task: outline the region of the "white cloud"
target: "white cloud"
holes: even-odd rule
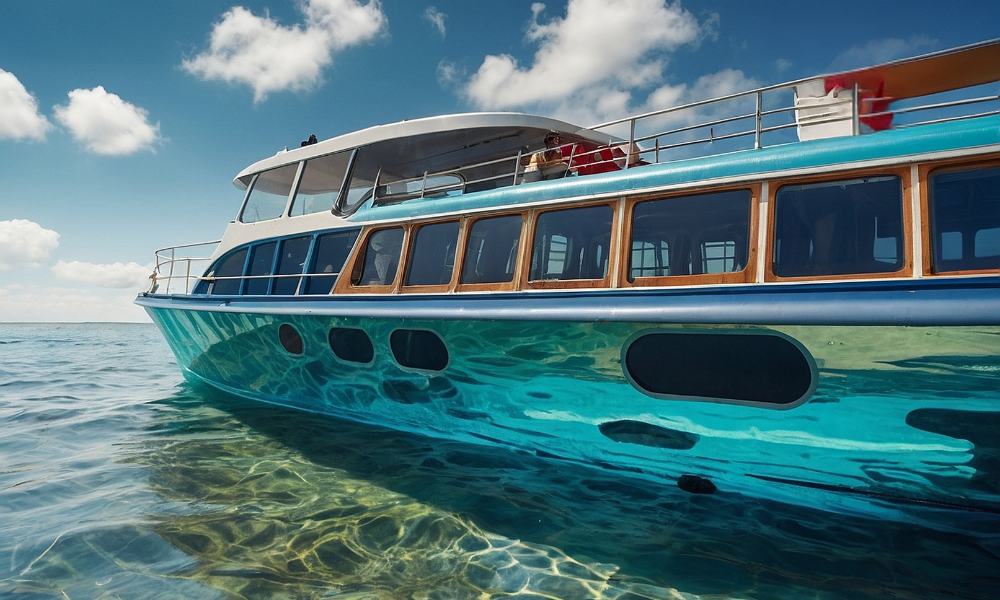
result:
[[[898,38],[888,38],[870,41],[864,44],[851,47],[838,55],[831,63],[829,70],[834,71],[840,71],[869,66],[894,60],[914,56],[931,50],[939,44],[938,40],[925,35],[913,35],[906,39]]]
[[[21,219],[0,221],[0,271],[24,267],[36,267],[46,260],[58,246],[59,234],[55,231],[47,229],[32,221]]]
[[[150,322],[149,318],[142,309],[134,304],[135,292],[118,290],[91,290],[83,291],[74,287],[64,287],[29,284],[0,285],[0,313],[6,322]]]
[[[253,89],[255,102],[263,101],[271,92],[287,90],[300,91],[312,88],[320,81],[323,69],[331,63],[335,51],[373,39],[386,25],[386,18],[377,0],[362,4],[355,0],[307,0],[300,6],[305,18],[304,24],[285,26],[268,16],[258,17],[242,6],[233,7],[214,25],[207,50],[182,62],[183,68],[199,78],[247,85]]]
[[[13,73],[0,69],[0,139],[29,140],[44,140],[47,132],[51,127],[49,121],[39,113],[36,99],[21,83]]]
[[[108,92],[101,85],[90,89],[74,89],[68,93],[69,103],[53,107],[56,119],[69,130],[73,137],[90,151],[101,155],[127,155],[143,150],[150,150],[159,137],[159,124],[153,125],[149,123],[147,110],[122,100],[118,95]]]
[[[60,260],[50,269],[57,279],[81,283],[107,288],[128,288],[136,290],[148,287],[151,268],[134,262],[123,263],[119,262],[107,264],[100,264],[81,261],[64,261]]]
[[[488,109],[506,109],[541,103],[551,103],[581,92],[588,97],[588,88],[617,89],[653,84],[661,78],[664,65],[663,54],[686,44],[697,43],[705,33],[695,17],[678,3],[669,4],[662,0],[570,0],[563,18],[554,18],[547,22],[539,21],[546,6],[540,3],[532,4],[532,17],[526,36],[527,41],[539,44],[531,65],[523,67],[509,54],[487,55],[465,87],[466,96],[478,107]]]
[[[423,18],[429,22],[438,32],[443,39],[446,34],[446,29],[445,20],[448,16],[432,5],[424,9]]]
[[[788,59],[783,58],[779,58],[774,61],[774,67],[777,72],[783,73],[789,69],[794,64]]]

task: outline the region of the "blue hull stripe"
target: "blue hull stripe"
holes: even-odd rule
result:
[[[596,290],[575,292],[466,294],[458,295],[424,295],[289,297],[229,297],[140,295],[135,302],[146,307],[206,311],[271,314],[290,314],[356,317],[527,321],[606,321],[693,324],[957,326],[1000,325],[1000,279],[994,277],[959,280],[920,280],[784,286],[765,285],[725,288],[672,290]]]

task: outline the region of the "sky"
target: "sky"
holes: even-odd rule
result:
[[[156,247],[218,239],[243,199],[231,180],[244,167],[315,134],[321,139],[378,124],[431,115],[486,110],[509,110],[556,117],[584,126],[648,109],[997,38],[1000,2],[967,0],[943,10],[940,2],[833,2],[606,0],[555,2],[382,1],[334,0],[195,1],[105,0],[90,2],[4,2],[0,24],[0,321],[149,321],[131,301],[147,281]]]

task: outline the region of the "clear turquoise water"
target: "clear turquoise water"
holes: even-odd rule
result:
[[[142,598],[337,597],[537,597],[826,599],[841,598],[995,598],[1000,596],[1000,522],[977,533],[948,533],[906,524],[868,520],[726,495],[696,496],[610,472],[548,461],[524,454],[426,438],[252,403],[186,384],[155,327],[140,325],[0,325],[0,597]]]

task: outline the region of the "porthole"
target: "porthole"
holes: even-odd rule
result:
[[[400,329],[392,332],[390,336],[390,347],[395,359],[401,366],[419,370],[438,371],[445,369],[449,361],[448,351],[444,343],[435,332],[424,330]]]
[[[729,332],[658,331],[641,334],[626,346],[622,361],[626,376],[638,389],[654,397],[690,399],[749,404],[777,408],[788,408],[806,400],[814,388],[816,376],[814,362],[805,349],[792,339],[773,331],[762,332],[738,330]]]
[[[287,324],[283,324],[279,327],[278,334],[279,341],[286,351],[295,355],[302,355],[304,350],[302,337],[299,333],[292,325]]]
[[[364,330],[353,328],[343,328],[335,327],[330,330],[328,338],[331,350],[337,357],[345,361],[365,364],[373,362],[374,357],[374,350],[371,340]]]

